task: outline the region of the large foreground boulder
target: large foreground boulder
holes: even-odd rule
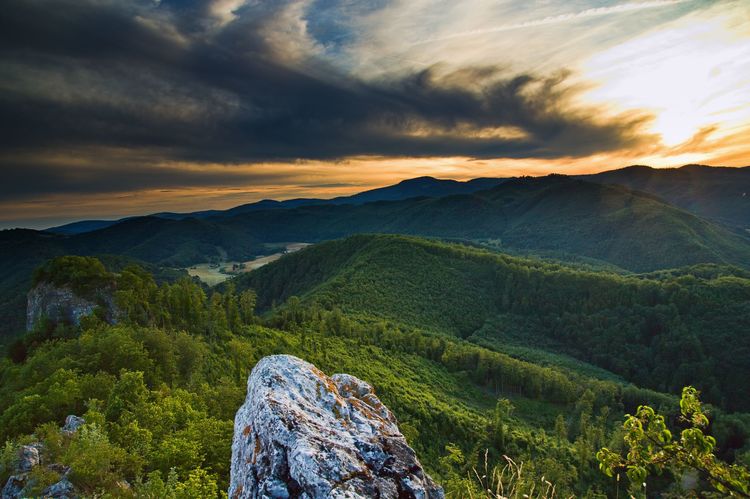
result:
[[[378,399],[370,385],[350,375],[340,374],[329,377],[312,365],[293,356],[277,355],[263,358],[253,370],[248,380],[247,398],[235,416],[229,498],[285,497],[316,498],[443,498],[443,492],[424,471],[412,450],[399,430],[394,416]]]

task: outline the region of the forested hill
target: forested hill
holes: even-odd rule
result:
[[[68,252],[86,254],[116,252],[154,263],[187,264],[214,257],[222,251],[235,258],[258,252],[264,243],[297,241],[314,242],[342,237],[357,233],[394,233],[478,241],[503,249],[549,253],[561,258],[591,258],[633,271],[647,271],[703,263],[717,263],[750,266],[750,239],[647,195],[621,187],[598,184],[558,175],[548,177],[511,179],[492,189],[464,195],[348,205],[326,205],[255,211],[228,218],[169,220],[150,218],[133,219],[105,229],[62,239]]]
[[[473,248],[408,237],[363,235],[316,245],[235,280],[238,289],[256,289],[260,308],[266,308],[295,296],[324,307],[336,304],[345,312],[466,338],[473,342],[518,355],[537,355],[529,349],[563,352],[645,387],[672,392],[689,383],[701,388],[708,400],[731,410],[750,410],[750,393],[748,384],[737,380],[750,379],[750,280],[747,273],[730,267],[701,266],[677,272],[637,276],[587,272],[531,260],[500,255]]]
[[[125,221],[115,226],[75,236],[66,236],[39,231],[20,229],[0,231],[0,339],[23,331],[26,297],[30,284],[30,277],[34,269],[50,258],[67,254],[84,255],[107,255],[120,256],[130,261],[136,261],[156,272],[161,272],[156,266],[178,267],[219,257],[223,253],[224,257],[242,260],[263,252],[263,246],[250,235],[209,221],[191,219],[179,221],[147,217]]]
[[[561,307],[572,286],[579,291],[570,296],[570,304],[593,311],[612,301],[640,301],[638,293],[615,286],[602,274],[598,288],[588,273],[402,236],[357,236],[286,256],[250,279],[266,300],[285,283],[294,283],[303,300],[292,296],[272,310],[257,315],[254,291],[229,286],[208,291],[189,279],[159,284],[138,266],[126,266],[111,274],[90,258],[70,256],[48,262],[35,279],[84,290],[106,281],[119,310],[115,326],[97,311],[76,325],[46,321],[14,344],[8,357],[0,358],[0,483],[22,481],[24,496],[39,497],[47,487],[66,479],[82,497],[227,497],[233,419],[246,394],[248,373],[264,355],[288,353],[312,362],[327,374],[344,371],[369,382],[398,419],[399,427],[429,473],[445,487],[448,497],[484,497],[487,489],[495,490],[505,468],[504,486],[530,496],[542,487],[564,497],[613,497],[630,484],[636,492],[645,481],[651,494],[679,493],[680,472],[634,478],[617,469],[620,481],[601,472],[598,451],[603,447],[625,452],[622,417],[644,403],[659,409],[673,429],[679,420],[676,397],[583,372],[584,363],[556,365],[563,356],[547,354],[530,363],[499,352],[504,344],[483,347],[450,335],[459,321],[456,309],[446,309],[449,320],[441,319],[440,309],[453,299],[466,316],[504,307],[516,314],[507,324],[530,323],[529,309],[553,310]],[[707,452],[729,462],[747,462],[750,416],[710,407],[710,433],[717,441]],[[43,464],[15,478],[24,446],[35,446]],[[522,289],[528,281],[542,291],[550,284],[560,289],[547,309]],[[706,280],[728,299],[724,281],[728,270],[703,269]],[[486,294],[509,285],[509,295],[489,295],[502,303],[472,305],[479,291]],[[84,425],[74,431],[60,432],[67,415],[82,416]],[[404,314],[408,321],[423,317],[426,325],[414,327],[396,320],[381,320],[393,313]],[[649,280],[642,291],[658,301],[660,293]],[[514,478],[509,478],[505,455],[513,459]],[[699,477],[699,492],[711,490],[711,484]],[[741,283],[733,296],[742,296]],[[373,292],[360,290],[366,282]],[[748,473],[737,467],[740,479]]]
[[[596,184],[563,176],[555,175],[541,178],[521,178],[509,180],[492,189],[468,195],[414,199],[404,201],[371,203],[358,206],[318,206],[279,211],[250,213],[224,222],[236,230],[251,233],[261,241],[317,241],[341,237],[355,233],[394,233],[479,241],[513,250],[550,252],[562,258],[586,257],[606,262],[631,271],[644,271],[704,263],[726,263],[744,266],[750,265],[750,240],[723,227],[669,205],[651,196],[621,187]]]
[[[231,217],[173,220],[149,217],[131,219],[106,228],[70,237],[31,230],[16,230],[0,232],[0,317],[4,317],[2,329],[22,323],[18,304],[28,289],[28,277],[36,266],[53,256],[66,254],[93,255],[114,253],[153,264],[180,267],[217,259],[243,261],[268,251],[268,243],[315,242],[338,238],[358,233],[391,233],[464,240],[519,254],[532,253],[564,260],[580,260],[636,272],[659,270],[704,263],[729,264],[750,268],[750,238],[665,203],[654,197],[621,187],[598,184],[558,175],[548,177],[511,179],[492,189],[463,195],[350,205],[327,205],[255,211]]]
[[[750,228],[750,167],[739,168],[721,167],[712,167],[700,165],[686,165],[679,168],[657,169],[645,166],[634,166],[580,177],[590,181],[621,185],[656,195],[670,203],[699,215],[721,221],[729,225],[741,227],[746,229]]]

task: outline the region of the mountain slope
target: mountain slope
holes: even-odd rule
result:
[[[59,470],[71,469],[68,478],[80,496],[122,495],[122,480],[131,484],[130,494],[139,497],[165,497],[174,489],[186,497],[220,497],[229,484],[233,418],[246,395],[249,372],[260,359],[271,354],[291,354],[312,362],[325,373],[348,372],[372,384],[378,397],[395,413],[400,428],[429,472],[445,486],[449,497],[482,496],[489,487],[473,470],[487,462],[489,477],[506,465],[505,455],[523,465],[523,478],[517,475],[512,486],[531,494],[547,479],[563,497],[614,496],[619,484],[599,471],[595,452],[617,436],[623,414],[642,404],[671,408],[666,417],[671,419],[678,402],[673,397],[613,380],[597,379],[568,369],[527,363],[456,338],[425,333],[399,324],[369,323],[354,314],[342,313],[334,301],[327,309],[290,300],[265,317],[258,317],[246,305],[247,294],[236,294],[230,288],[207,296],[197,284],[186,280],[157,287],[147,276],[137,272],[104,278],[117,281],[124,314],[115,326],[92,320],[50,339],[49,331],[36,331],[10,358],[0,360],[0,438],[7,441],[0,470],[0,483],[12,476],[21,445],[39,442],[45,463],[60,463],[42,473],[32,473],[33,483],[25,493],[31,497],[61,478]],[[466,250],[409,238],[358,236],[342,245],[355,247],[331,257],[354,257],[350,264],[360,264],[386,241],[387,252],[410,250],[443,258],[446,252],[461,254]],[[719,451],[726,460],[744,448],[750,424],[745,414],[728,414],[716,409],[710,413]],[[82,415],[87,423],[74,434],[60,435],[60,426],[68,414]],[[649,481],[649,490],[658,493],[666,489],[672,476]],[[343,244],[335,241],[307,254],[316,254]],[[83,270],[65,264],[72,278]],[[348,413],[339,413],[342,421],[349,422]],[[463,255],[470,261],[476,251]]]
[[[455,335],[513,354],[505,345],[539,348],[553,354],[564,353],[617,374],[634,383],[669,392],[689,383],[702,388],[708,399],[727,408],[747,410],[750,406],[750,387],[735,380],[750,378],[750,338],[745,327],[750,320],[750,281],[744,273],[716,266],[712,274],[699,267],[693,276],[687,268],[678,275],[642,277],[579,271],[567,267],[491,253],[477,249],[400,236],[358,236],[321,244],[284,257],[277,262],[234,280],[238,289],[253,288],[258,294],[258,306],[267,308],[294,295],[326,307],[334,304],[347,313],[402,324],[444,334]]]
[[[578,175],[577,178],[596,183],[619,185],[658,196],[669,203],[697,215],[715,220],[731,226],[746,229],[750,228],[750,167],[740,168],[714,167],[699,165],[687,165],[680,168],[657,169],[646,166],[634,166],[588,175]],[[508,180],[503,178],[479,178],[464,182],[430,177],[417,177],[389,186],[331,199],[300,198],[282,201],[268,200],[242,205],[226,210],[207,210],[188,213],[163,212],[150,215],[154,217],[176,220],[188,218],[231,217],[249,212],[337,204],[361,204],[382,201],[393,201],[421,197],[440,197],[462,194],[468,194],[492,188]],[[83,233],[107,227],[126,220],[85,220],[47,229],[51,232],[68,235]]]
[[[644,166],[635,166],[579,177],[589,181],[620,185],[659,196],[674,205],[701,216],[717,220],[732,226],[750,229],[750,167],[739,168],[713,167],[698,165],[687,165],[680,168],[657,169]]]
[[[0,310],[10,309],[26,291],[25,280],[33,268],[52,256],[64,254],[119,254],[159,265],[182,266],[218,258],[243,260],[266,252],[265,244],[296,241],[315,242],[361,233],[394,233],[471,241],[518,253],[539,253],[565,260],[584,257],[635,272],[650,271],[704,263],[729,264],[750,268],[750,241],[721,226],[664,203],[658,198],[622,187],[606,185],[556,175],[540,178],[511,179],[492,189],[463,195],[358,204],[306,206],[296,208],[254,211],[231,217],[174,220],[152,217],[134,218],[100,230],[72,236],[63,236],[37,231],[3,231],[0,240],[3,250],[0,260],[5,270],[0,273]]]
[[[673,207],[642,193],[615,186],[599,186],[586,182],[563,178],[549,178],[541,180],[523,180],[491,191],[488,197],[503,204],[512,220],[503,235],[508,245],[521,248],[557,249],[606,261],[630,270],[639,271],[696,264],[706,262],[750,265],[749,241],[720,226]]]
[[[104,253],[114,253],[133,257],[149,262],[166,265],[181,266],[214,258],[248,259],[254,254],[252,250],[260,246],[259,242],[247,233],[234,231],[229,227],[207,220],[190,219],[180,220],[172,220],[153,217],[144,217],[126,221],[111,227],[73,237],[68,239],[68,246],[72,251],[85,254]]]
[[[393,233],[484,241],[498,246],[516,250],[553,252],[562,257],[583,256],[604,261],[631,271],[646,271],[702,263],[717,263],[750,266],[750,240],[718,225],[666,204],[654,197],[621,187],[598,184],[558,175],[548,177],[511,179],[492,189],[471,194],[434,198],[417,198],[393,202],[380,202],[354,206],[312,206],[280,211],[250,213],[226,220],[235,230],[250,232],[261,241],[318,241],[340,237],[355,233]]]
[[[417,197],[442,197],[446,196],[471,193],[492,188],[502,183],[505,179],[497,178],[478,178],[463,182],[449,179],[438,179],[428,176],[424,176],[405,180],[394,185],[365,191],[351,196],[340,197],[330,200],[334,204],[360,204],[379,201],[390,201],[407,199]]]

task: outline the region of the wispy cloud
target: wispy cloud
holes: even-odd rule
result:
[[[653,1],[626,3],[605,7],[592,8],[577,12],[555,15],[533,20],[485,28],[481,28],[459,32],[412,42],[411,46],[436,42],[503,32],[521,29],[564,23],[589,18],[637,11],[672,6],[691,0],[655,0]]]
[[[35,209],[35,217],[57,203],[70,207],[76,197],[98,199],[81,210],[125,199],[154,206],[157,194],[192,201],[198,191],[206,199],[237,200],[226,192],[306,195],[302,186],[319,196],[324,185],[385,183],[421,174],[460,176],[552,171],[571,165],[581,171],[649,159],[663,165],[670,150],[697,160],[707,157],[701,150],[721,138],[723,123],[681,148],[668,148],[648,128],[670,114],[621,99],[610,82],[630,73],[643,85],[633,87],[656,102],[677,95],[706,100],[719,91],[722,102],[738,102],[744,97],[735,75],[747,74],[745,42],[729,43],[720,36],[701,47],[704,80],[670,81],[673,88],[651,84],[657,68],[673,73],[665,61],[684,62],[699,50],[679,37],[677,42],[630,46],[627,42],[664,31],[680,18],[707,20],[718,9],[731,9],[733,26],[704,22],[705,30],[734,32],[749,16],[741,1],[658,0],[615,4],[580,0],[576,12],[566,12],[571,2],[519,2],[512,0],[372,0],[280,0],[271,2],[232,0],[44,0],[5,0],[0,18],[0,165],[5,179],[0,189],[0,206],[8,213]],[[716,121],[703,120],[722,104],[691,115],[695,120],[671,119],[688,130],[675,136],[676,145]],[[584,65],[598,54],[613,55],[597,75]],[[596,83],[609,88],[596,99],[582,92]],[[688,111],[698,109],[688,97],[682,101]],[[684,54],[652,50],[658,44]],[[741,145],[737,140],[731,158],[739,157]],[[628,72],[628,63],[648,70]],[[722,67],[707,64],[718,57]]]

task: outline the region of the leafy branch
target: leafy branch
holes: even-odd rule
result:
[[[597,454],[601,469],[606,475],[611,477],[624,471],[631,483],[631,488],[639,488],[645,481],[651,469],[659,474],[667,469],[677,475],[687,470],[692,470],[698,473],[717,490],[731,496],[750,497],[750,471],[743,466],[727,464],[716,458],[714,451],[716,440],[704,432],[710,421],[702,409],[698,390],[689,386],[683,389],[680,403],[681,419],[689,426],[680,433],[679,439],[675,440],[671,431],[667,428],[664,416],[657,414],[650,406],[639,406],[635,415],[627,415],[623,425],[625,431],[624,440],[629,450],[624,457],[606,448],[602,448]]]

